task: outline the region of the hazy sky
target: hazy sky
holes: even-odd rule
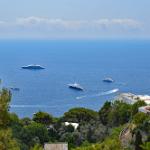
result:
[[[48,38],[52,39],[59,38],[150,38],[150,0],[0,0],[0,38]]]

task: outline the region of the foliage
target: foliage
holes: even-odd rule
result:
[[[65,129],[66,127],[66,132],[70,132],[71,133],[75,131],[74,127],[70,124],[71,125],[66,126]]]
[[[102,108],[99,112],[100,119],[103,124],[106,125],[114,127],[121,125],[122,125],[130,120],[131,116],[131,107],[130,105],[119,101],[116,101],[112,103],[110,102],[106,102]]]
[[[132,105],[127,104],[119,101],[111,102],[106,102],[102,108],[98,112],[85,108],[74,108],[69,110],[68,112],[64,113],[63,117],[55,118],[49,114],[45,112],[40,111],[35,114],[32,119],[28,118],[28,117],[20,119],[17,114],[9,112],[9,105],[11,98],[11,94],[8,90],[4,89],[0,92],[0,114],[0,150],[41,150],[45,142],[68,142],[69,146],[69,150],[73,148],[77,150],[122,150],[121,144],[119,140],[119,134],[123,127],[118,127],[127,123],[134,127],[132,131],[133,137],[133,146],[138,150],[142,149],[146,150],[149,148],[150,132],[150,116],[147,115],[138,111],[138,107],[146,105],[143,101],[139,101]],[[70,122],[79,123],[79,127],[76,129],[71,125],[65,126],[64,122]],[[142,138],[145,139],[144,143],[142,146]]]
[[[6,128],[9,122],[10,122],[10,118],[8,110],[9,110],[9,105],[11,98],[11,93],[6,89],[2,89],[4,90],[0,91],[0,114],[1,112],[0,119],[0,127],[2,128]]]
[[[108,131],[107,127],[102,124],[98,122],[93,123],[89,124],[88,129],[87,127],[87,131],[85,131],[86,135],[85,138],[88,142],[93,143],[94,143],[104,140],[104,139],[108,134],[108,133],[107,129]],[[81,133],[83,132],[81,131],[80,131]],[[83,127],[84,129],[84,126]]]
[[[101,109],[100,108],[99,115],[100,119],[103,124],[106,125],[110,122],[108,122],[109,120],[108,119],[109,113],[112,109],[112,105],[111,102],[106,101]]]
[[[26,117],[21,119],[20,120],[20,124],[21,122],[22,126],[26,126],[32,123],[32,120],[30,118]]]
[[[10,120],[9,125],[11,126],[15,126],[13,125],[19,124],[20,121],[18,116],[14,113],[10,113],[9,116]]]
[[[122,129],[123,128],[117,128],[113,130],[112,135],[106,138],[102,143],[94,144],[93,144],[89,146],[84,147],[86,146],[81,147],[77,148],[73,150],[122,150],[123,148],[122,149],[121,144],[118,137],[120,132]]]
[[[135,123],[137,125],[143,124],[144,122],[148,117],[145,113],[141,112],[138,112],[133,118],[133,123]]]
[[[31,137],[31,139],[29,140],[35,141],[35,144],[37,140],[40,144],[42,144],[43,146],[44,143],[49,141],[48,131],[47,131],[46,127],[40,124],[36,123],[33,123],[29,125],[23,128],[25,128],[25,131],[26,129],[28,134],[29,132],[29,137]]]
[[[10,91],[9,91],[6,89],[2,89],[2,91],[0,91],[0,150],[18,150],[20,149],[18,145],[16,140],[13,138],[11,129],[8,128],[9,122],[10,124],[11,118],[13,116],[10,116],[9,111],[9,104],[11,99],[11,95]]]
[[[62,119],[62,120],[67,121],[80,123],[85,122],[89,122],[91,120],[97,120],[98,118],[98,113],[92,110],[84,108],[75,108],[71,109],[67,112],[65,113]]]
[[[31,150],[43,150],[43,148],[38,144],[35,145],[35,146],[30,149]]]
[[[74,148],[72,147],[80,146],[82,142],[82,138],[81,133],[77,132],[72,132],[74,133],[66,133],[61,136],[60,141],[63,142],[68,142],[69,144],[69,148]]]
[[[142,150],[141,146],[142,144],[142,136],[140,132],[141,131],[137,131],[135,139],[135,150]]]
[[[142,145],[141,146],[142,150],[150,150],[150,142],[146,142]]]
[[[120,127],[118,128],[114,128],[112,132],[111,136],[108,137],[104,140],[105,141],[100,144],[100,149],[105,150],[109,149],[114,150],[122,150],[121,144],[119,140],[119,138],[118,138],[120,133],[123,128],[124,127]]]
[[[33,117],[33,120],[38,123],[40,123],[46,125],[50,125],[53,121],[53,117],[49,114],[48,113],[39,111],[40,112],[35,113]]]
[[[131,116],[131,107],[130,105],[119,101],[115,101],[112,106],[113,108],[109,115],[109,121],[113,126],[117,126],[122,125],[126,123],[130,120]]]
[[[146,120],[142,121],[144,122],[138,126],[140,130],[143,130],[141,131],[146,132],[150,137],[150,116],[147,116]]]
[[[138,114],[138,108],[144,106],[146,106],[146,103],[143,101],[140,100],[138,101],[132,105],[132,113],[131,111],[133,117],[137,112]]]
[[[0,130],[0,150],[20,150],[19,146],[16,141],[12,136],[12,133],[10,129],[2,129],[4,130]]]

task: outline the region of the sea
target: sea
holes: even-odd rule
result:
[[[114,100],[119,93],[128,92],[139,94],[150,95],[150,40],[106,40],[0,40],[0,79],[2,79],[1,88],[18,88],[21,90],[11,90],[12,98],[10,105],[10,111],[19,115],[19,117],[31,117],[38,111],[44,111],[49,113],[56,117],[62,116],[68,110],[75,107],[84,107],[98,111],[106,101]],[[42,70],[25,70],[20,67],[30,64],[38,64],[46,68]],[[68,88],[68,84],[78,82],[84,89],[84,91],[79,91]],[[116,82],[110,83],[102,82],[105,77],[110,77]]]

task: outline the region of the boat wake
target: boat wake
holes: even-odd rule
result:
[[[49,107],[45,105],[9,105],[13,108],[36,108],[45,107]]]
[[[114,90],[105,91],[107,92],[102,92],[97,94],[91,95],[85,95],[77,97],[75,98],[78,99],[78,100],[81,99],[88,97],[96,97],[108,95],[113,94],[119,91],[119,89],[112,89]]]
[[[53,106],[49,105],[51,106],[47,105],[13,105],[13,104],[9,106],[12,108],[55,108],[64,107],[65,106],[56,105]],[[68,107],[69,106],[73,106],[70,104],[66,105],[64,105]]]
[[[119,89],[114,89],[112,90],[100,93],[100,96],[105,95],[107,95],[115,93],[119,91]]]

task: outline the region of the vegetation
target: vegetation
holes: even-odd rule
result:
[[[0,150],[42,150],[44,143],[61,142],[68,142],[70,150],[124,150],[122,149],[149,150],[150,148],[150,116],[146,114],[138,112],[138,107],[147,105],[143,101],[139,101],[135,104],[131,105],[118,101],[110,102],[106,101],[102,108],[97,112],[89,109],[83,108],[75,108],[71,109],[67,112],[60,118],[55,118],[51,115],[45,112],[40,111],[34,114],[32,118],[25,117],[20,119],[15,113],[9,113],[9,105],[11,98],[11,93],[6,89],[2,89],[0,93]],[[72,125],[66,126],[64,122],[71,122],[80,124],[76,130]],[[123,135],[124,131],[127,134]]]
[[[118,137],[120,132],[122,129],[122,127],[117,127],[119,128],[114,128],[110,136],[107,137],[103,142],[95,144],[87,145],[89,146],[84,146],[84,145],[80,147],[75,149],[76,150],[122,150],[121,144]]]
[[[9,111],[8,113],[9,109],[9,103],[11,99],[11,95],[9,91],[5,89],[3,89],[0,93],[0,150],[20,150],[19,146],[15,139],[12,135],[12,131],[10,127],[9,129],[10,118]]]
[[[141,146],[142,149],[145,150],[150,150],[150,142],[147,142],[142,145]]]
[[[89,121],[98,119],[98,113],[92,110],[84,108],[74,108],[72,109],[71,109],[67,112],[65,113],[62,119],[62,120],[67,121],[76,122],[78,123],[87,122]]]
[[[100,109],[99,114],[100,119],[103,124],[109,126],[114,127],[125,124],[126,123],[131,119],[131,105],[124,103],[123,103],[119,101],[116,101],[112,103],[110,102],[106,102],[102,108]]]
[[[1,112],[0,119],[0,127],[3,128],[7,128],[7,126],[10,120],[9,111],[8,113],[9,109],[9,104],[11,99],[11,95],[10,92],[9,92],[5,89],[3,89],[0,93],[0,114]]]
[[[138,108],[144,106],[146,106],[146,103],[143,101],[140,100],[138,101],[131,106],[132,108],[132,116],[134,116],[137,112],[138,114]]]
[[[34,113],[33,120],[34,121],[38,123],[40,123],[46,125],[50,125],[53,121],[53,117],[49,114],[48,113],[39,111],[39,113],[38,111],[35,115]]]

